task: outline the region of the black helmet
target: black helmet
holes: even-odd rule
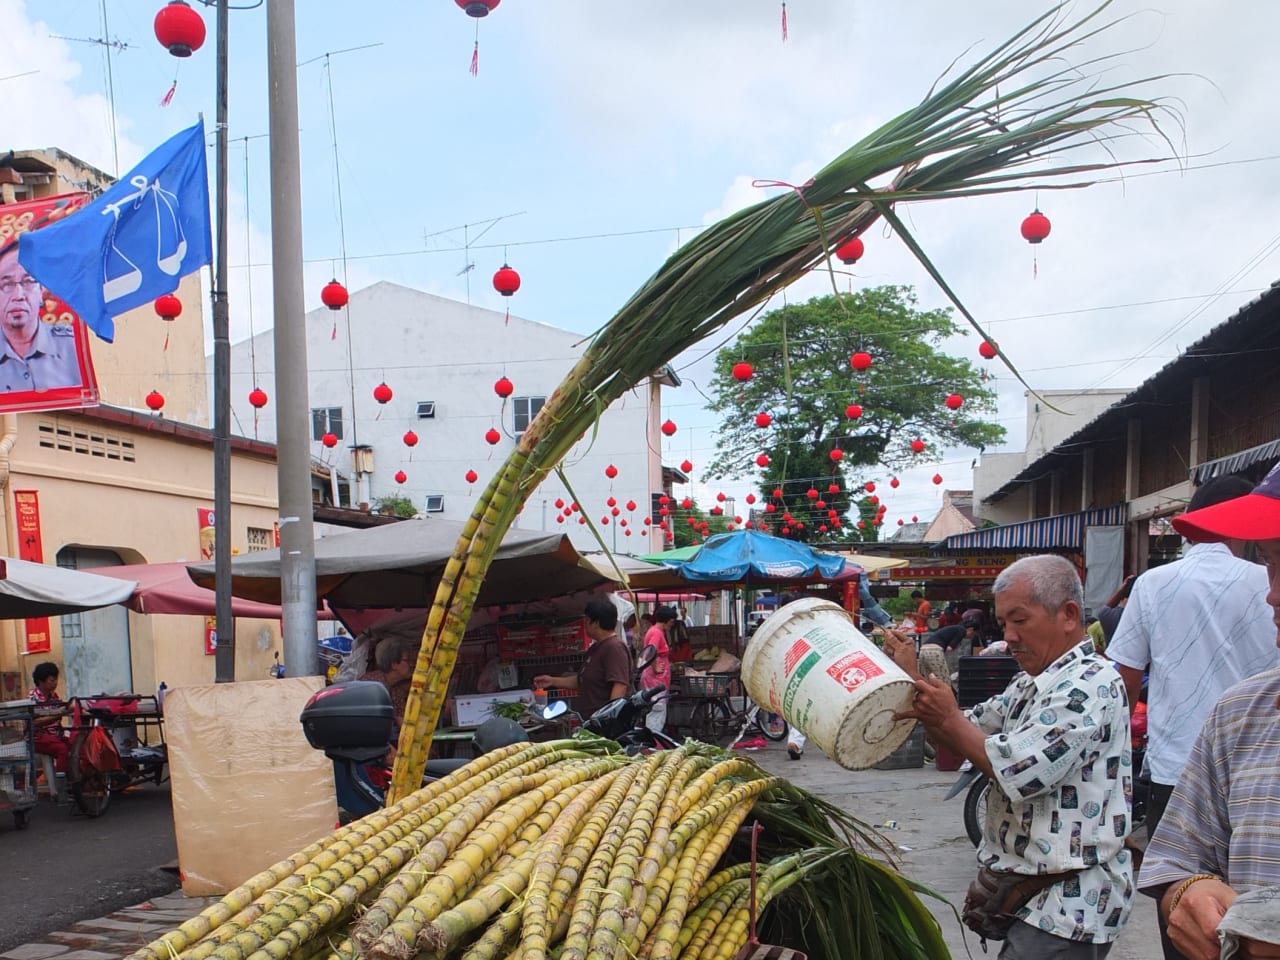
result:
[[[477,728],[473,738],[473,745],[477,754],[481,754],[516,743],[529,741],[528,734],[518,722],[504,717],[492,717]]]

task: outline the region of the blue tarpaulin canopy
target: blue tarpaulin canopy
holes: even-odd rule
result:
[[[709,539],[691,560],[671,565],[684,579],[694,583],[751,584],[841,580],[859,574],[860,568],[837,555],[817,551],[805,544],[755,531],[736,531],[715,536]]]

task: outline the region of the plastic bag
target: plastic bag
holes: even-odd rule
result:
[[[81,751],[82,762],[95,771],[108,772],[121,769],[120,758],[114,743],[103,727],[94,726],[90,729],[85,738]]]
[[[354,642],[351,648],[351,652],[344,658],[333,678],[333,682],[341,682],[358,680],[368,671],[373,642],[372,637],[367,632],[360,635]]]

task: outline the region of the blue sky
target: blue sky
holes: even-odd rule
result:
[[[467,73],[475,26],[450,0],[368,4],[298,2],[298,60],[365,44],[382,45],[330,58],[350,286],[386,279],[465,300],[468,258],[473,303],[502,307],[488,280],[506,256],[524,280],[511,309],[523,316],[584,333],[596,328],[693,229],[760,197],[755,177],[799,182],[866,131],[918,98],[953,57],[1006,38],[1028,15],[1025,2],[874,4],[851,0],[791,0],[788,42],[782,43],[776,0],[591,2],[507,0],[480,25],[480,76]],[[1172,72],[1157,90],[1182,98],[1189,168],[1039,198],[1054,231],[1039,251],[1039,277],[1016,228],[1035,200],[1024,196],[922,205],[908,212],[919,238],[960,293],[1038,387],[1133,386],[1277,277],[1276,145],[1269,46],[1280,10],[1263,0],[1240,0],[1227,21],[1198,0],[1160,0],[1154,5],[1117,1],[1116,14],[1136,14],[1109,45],[1133,49],[1117,66],[1118,78]],[[102,48],[49,36],[103,37],[97,0],[0,0],[0,79],[0,94],[0,130],[5,147],[59,146],[109,171],[113,165]],[[256,331],[269,325],[267,140],[249,140],[247,183],[243,140],[267,131],[264,7],[231,15],[232,332],[247,335],[251,300]],[[161,0],[107,0],[108,35],[130,45],[112,59],[121,169],[202,112],[213,121],[213,10],[202,8],[211,34],[205,48],[180,65],[156,44],[150,24]],[[298,68],[308,305],[313,306],[341,253],[326,69],[322,59]],[[888,517],[933,514],[940,494],[926,479],[941,471],[948,487],[968,487],[972,450],[958,450],[905,475]],[[945,301],[897,240],[873,230],[858,282],[916,284],[925,308]],[[667,394],[670,415],[681,425],[666,460],[710,461],[714,425],[693,385]],[[1000,417],[1017,449],[1024,430],[1021,386],[1002,376]],[[706,383],[707,364],[681,358],[688,382]],[[701,495],[746,494],[746,481],[717,483]],[[793,298],[820,294],[828,281],[815,277],[790,291]],[[466,258],[461,224],[488,231]],[[178,90],[170,107],[159,105],[177,70]],[[954,348],[972,355],[973,337]],[[1150,156],[1162,145],[1132,147]]]

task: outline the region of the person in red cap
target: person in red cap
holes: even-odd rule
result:
[[[1148,848],[1139,876],[1139,891],[1158,899],[1161,923],[1179,956],[1192,960],[1217,960],[1221,951],[1216,927],[1238,894],[1280,884],[1280,665],[1232,685],[1210,711]],[[1266,596],[1273,625],[1280,625],[1280,469],[1279,465],[1249,494],[1174,517],[1173,528],[1198,544],[1253,540],[1266,564],[1269,580]],[[1280,957],[1280,946],[1249,941],[1241,943],[1241,954],[1246,958]]]

